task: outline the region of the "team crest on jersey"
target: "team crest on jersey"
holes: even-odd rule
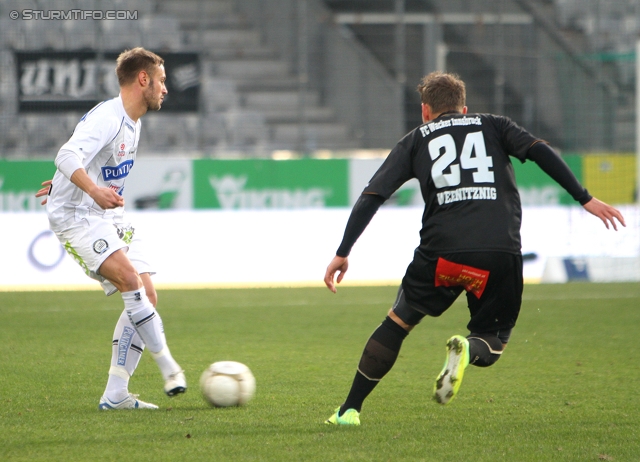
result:
[[[93,245],[93,250],[98,254],[103,254],[109,247],[107,241],[103,239],[98,239],[100,240],[95,241]]]
[[[117,152],[118,157],[122,157],[126,155],[126,150],[125,152],[126,147],[125,143],[121,143],[119,147],[119,149],[118,154]]]

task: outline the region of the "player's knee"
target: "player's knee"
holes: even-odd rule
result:
[[[123,268],[118,271],[111,273],[108,278],[111,283],[121,292],[127,292],[136,290],[143,286],[142,281],[140,277],[132,266],[131,269]]]
[[[481,334],[471,333],[467,338],[469,342],[469,355],[470,359],[469,363],[479,367],[487,367],[493,365],[501,356],[504,346],[502,342],[498,336],[494,334]]]
[[[389,310],[388,315],[385,321],[392,322],[407,332],[407,333],[411,331],[415,326],[416,325],[411,325],[407,323],[394,312],[393,308]]]

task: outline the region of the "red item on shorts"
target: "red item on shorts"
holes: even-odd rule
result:
[[[479,300],[485,288],[489,274],[488,271],[456,263],[440,258],[439,258],[436,266],[435,287],[442,286],[448,287],[457,286],[462,286],[468,292],[472,292]]]

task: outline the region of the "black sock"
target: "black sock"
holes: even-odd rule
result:
[[[366,344],[350,391],[345,402],[340,409],[341,416],[348,409],[354,409],[359,412],[365,399],[395,363],[403,341],[408,334],[406,330],[394,322],[391,318],[387,317],[371,336]]]

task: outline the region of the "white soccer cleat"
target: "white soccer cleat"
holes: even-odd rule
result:
[[[119,402],[115,403],[110,400],[104,396],[101,397],[99,405],[99,410],[106,410],[137,409],[158,409],[158,406],[154,404],[145,402],[138,399],[138,395],[129,393],[129,395],[123,400]]]
[[[183,371],[181,370],[169,376],[169,378],[165,381],[164,390],[166,394],[170,397],[172,397],[178,394],[184,393],[187,389],[186,378]]]

